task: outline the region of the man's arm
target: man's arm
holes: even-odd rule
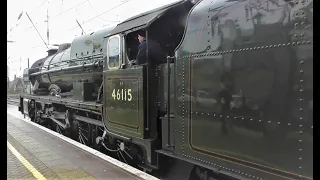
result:
[[[136,57],[137,63],[138,64],[142,64],[146,63],[146,43],[144,42],[140,44],[138,48],[138,53]]]

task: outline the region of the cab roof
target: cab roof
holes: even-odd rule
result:
[[[144,28],[146,27],[156,19],[159,17],[169,9],[180,5],[188,1],[186,0],[181,0],[176,2],[168,4],[164,6],[148,11],[132,17],[120,23],[111,31],[109,33],[106,37],[114,35],[122,32],[129,31],[133,31]]]

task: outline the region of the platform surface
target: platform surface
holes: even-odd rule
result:
[[[7,179],[75,179],[79,180],[92,179],[119,180],[144,179],[139,176],[131,173],[97,157],[47,132],[42,130],[15,115],[18,113],[16,106],[12,106],[8,105],[7,110]]]

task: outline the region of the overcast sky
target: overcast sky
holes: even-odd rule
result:
[[[81,30],[76,21],[77,19],[86,33],[116,24],[117,22],[122,21],[132,16],[179,0],[7,0],[7,33],[7,39],[11,41],[15,41],[15,43],[7,43],[7,58],[11,57],[7,62],[10,69],[9,72],[10,79],[13,79],[14,74],[21,77],[23,69],[27,68],[27,58],[30,58],[30,66],[38,59],[45,57],[47,48],[41,38],[42,37],[47,44],[47,9],[49,13],[49,44],[56,44],[68,42],[72,43],[73,37],[81,35]],[[41,36],[40,37],[30,21],[26,15],[27,12],[35,25]],[[21,12],[24,12],[20,21],[16,21]]]

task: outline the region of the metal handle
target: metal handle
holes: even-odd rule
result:
[[[171,71],[170,64],[172,60],[173,62],[174,58],[175,57],[172,57],[168,56],[167,59],[167,69],[168,67],[167,74],[167,79],[168,83],[167,88],[167,118],[168,122],[167,126],[168,132],[168,141],[167,139],[168,144],[165,146],[169,147],[173,147],[173,145],[171,143],[171,139],[170,135],[171,130],[171,126],[170,122],[171,124],[170,107],[170,83],[171,85],[170,81]]]

